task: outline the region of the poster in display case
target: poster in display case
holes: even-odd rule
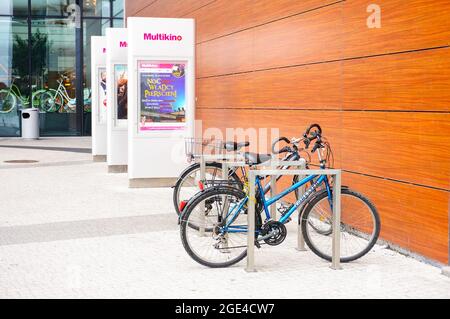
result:
[[[97,72],[98,76],[97,76],[99,88],[98,86],[98,104],[99,102],[98,109],[98,121],[101,123],[106,123],[107,115],[107,100],[106,93],[107,95],[106,73],[106,68],[104,67],[99,67]]]
[[[138,105],[139,123],[139,131],[164,130],[181,130],[185,128],[186,88],[186,72],[187,62],[159,61],[138,61],[138,75],[139,97]]]
[[[120,121],[121,120],[126,120],[128,112],[128,97],[127,99],[128,91],[128,72],[126,64],[114,64],[114,82],[116,95],[115,98],[115,119]]]

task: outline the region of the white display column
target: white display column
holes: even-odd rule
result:
[[[184,141],[186,137],[192,137],[194,132],[195,88],[195,23],[193,19],[176,19],[131,17],[127,19],[128,39],[129,92],[128,99],[128,171],[130,187],[159,187],[172,186],[181,172],[187,165],[184,152]]]
[[[128,61],[127,56],[127,29],[123,28],[106,28],[106,35],[107,49],[106,60],[107,82],[107,90],[109,93],[107,96],[107,103],[109,107],[107,109],[107,156],[108,172],[113,173],[122,173],[127,172],[128,152],[128,127],[127,123],[128,111],[128,70],[127,65]]]
[[[91,85],[92,97],[91,101],[92,129],[92,153],[94,161],[106,161],[107,147],[107,102],[106,61],[106,38],[102,36],[91,36]]]

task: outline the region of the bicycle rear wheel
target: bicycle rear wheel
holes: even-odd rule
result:
[[[342,188],[341,193],[341,222],[340,226],[341,234],[340,240],[341,262],[349,262],[360,258],[369,252],[376,243],[380,232],[380,219],[377,211],[374,205],[364,196],[347,188]],[[320,193],[315,197],[310,202],[302,215],[301,222],[302,231],[305,241],[308,246],[315,254],[324,259],[331,261],[332,251],[332,228],[330,229],[332,222],[332,210],[327,192]]]
[[[186,208],[182,216],[180,231],[182,243],[187,253],[197,262],[203,265],[214,268],[227,267],[237,263],[243,259],[247,253],[247,219],[246,208],[243,202],[247,197],[243,191],[232,187],[226,187],[216,188],[215,187],[206,191],[194,199]],[[230,220],[234,214],[228,212],[238,212],[232,222],[233,232],[230,227],[227,231],[223,226],[226,222]],[[260,225],[260,215],[256,213],[257,225]],[[243,231],[235,231],[239,229]]]
[[[17,102],[17,98],[8,90],[0,90],[0,113],[10,113],[16,106]]]
[[[55,101],[51,93],[46,91],[38,93],[37,93],[34,98],[35,100],[33,104],[37,103],[38,108],[42,111],[47,112],[51,112],[55,111],[55,105],[56,107]]]

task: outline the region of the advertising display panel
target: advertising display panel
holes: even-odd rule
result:
[[[128,108],[128,97],[127,99],[128,91],[128,69],[126,64],[115,64],[114,67],[115,102],[115,120],[118,121],[123,120],[127,120]]]
[[[99,123],[103,124],[106,123],[107,117],[107,91],[106,68],[104,67],[99,67],[97,73],[97,81],[99,98],[98,99],[98,110],[97,108],[98,119]]]
[[[184,147],[186,138],[192,138],[195,130],[195,20],[182,18],[163,18],[127,17],[128,38],[128,69],[128,175],[130,187],[160,187],[173,186],[177,178],[187,165]]]
[[[128,124],[129,102],[129,89],[128,58],[127,54],[128,50],[127,33],[127,29],[123,28],[106,28],[105,32],[107,45],[106,65],[107,77],[107,99],[108,103],[107,112],[107,139],[108,151],[107,153],[108,173],[123,173],[127,172],[128,156]]]
[[[139,105],[139,131],[158,130],[179,130],[185,128],[186,88],[186,62],[150,61],[138,61]]]
[[[93,36],[90,38],[91,44],[91,72],[92,110],[91,114],[92,132],[92,153],[94,161],[106,161],[107,155],[107,111],[109,103],[107,102],[109,89],[108,88],[106,58],[107,51],[106,40],[105,36]]]

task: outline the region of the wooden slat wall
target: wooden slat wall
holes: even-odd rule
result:
[[[345,170],[344,179],[345,183],[368,195],[378,207],[382,218],[382,237],[402,247],[444,263],[448,262],[448,214],[450,187],[450,30],[450,1],[446,0],[380,0],[376,2],[382,9],[382,27],[378,29],[367,28],[367,6],[374,2],[365,0],[155,0],[146,0],[127,3],[127,12],[130,16],[179,17],[195,18],[197,26],[197,118],[203,120],[203,128],[218,128],[225,132],[226,128],[238,127],[243,129],[278,128],[283,136],[298,136],[310,122],[319,122],[333,145],[337,165]]]

